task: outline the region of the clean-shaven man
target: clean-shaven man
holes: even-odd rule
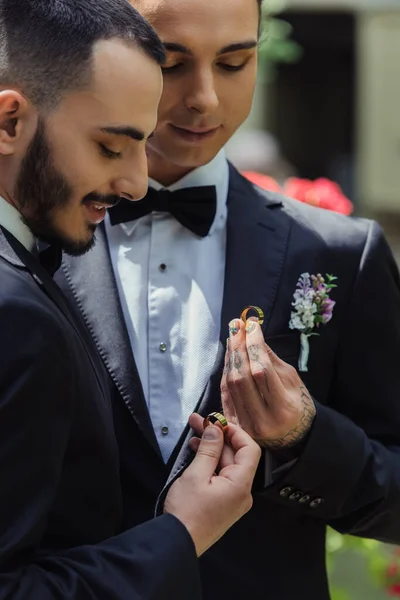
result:
[[[147,145],[151,191],[142,203],[123,203],[112,209],[94,249],[80,262],[64,262],[65,288],[78,304],[111,377],[114,390],[115,425],[119,444],[127,528],[149,517],[160,494],[191,459],[187,416],[196,408],[203,416],[224,406],[225,414],[243,426],[265,451],[255,486],[253,508],[202,560],[202,586],[206,600],[329,599],[325,561],[325,531],[328,524],[343,532],[400,543],[400,300],[398,271],[378,225],[323,211],[257,189],[228,164],[221,149],[249,113],[256,75],[260,1],[252,0],[138,0],[134,4],[152,23],[165,45],[164,86],[156,131]],[[309,339],[308,371],[299,373],[300,331],[289,327],[297,282],[303,273],[337,276],[330,298],[335,303],[331,320]],[[237,321],[247,305],[261,306],[266,316],[262,328]],[[231,320],[231,334],[224,374],[225,342]],[[131,501],[140,495],[140,507]]]
[[[167,495],[162,516],[135,528],[122,528],[124,523],[118,449],[115,436],[107,372],[86,329],[52,278],[61,260],[61,248],[75,256],[84,253],[93,243],[96,227],[104,219],[106,208],[117,204],[120,198],[139,198],[147,189],[146,141],[154,130],[162,85],[160,66],[165,56],[161,42],[150,26],[125,0],[0,0],[0,283],[0,600],[200,600],[201,594],[197,559],[251,507],[251,486],[261,451],[255,442],[241,429],[230,424],[225,435],[214,425],[206,428],[196,459]],[[135,505],[141,495],[139,488],[129,501]],[[124,157],[115,161],[116,150]]]

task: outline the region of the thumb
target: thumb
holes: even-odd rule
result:
[[[217,426],[210,424],[204,431],[195,457],[188,469],[197,478],[209,481],[214,475],[220,461],[224,445],[224,435],[221,429]]]

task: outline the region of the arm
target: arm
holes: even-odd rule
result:
[[[1,364],[0,385],[0,600],[98,600],[142,600],[147,598],[156,600],[200,598],[199,579],[194,545],[185,527],[173,515],[167,515],[98,544],[74,548],[51,555],[44,553],[41,544],[46,532],[47,519],[58,487],[74,414],[74,375],[66,342],[54,318],[39,307],[16,296],[10,303],[0,299]]]
[[[313,400],[294,368],[280,360],[264,342],[260,326],[256,325],[245,333],[243,325],[238,322],[237,333],[230,339],[227,364],[222,384],[222,397],[226,416],[239,422],[260,444],[276,452],[304,441],[304,446],[294,464],[283,466],[277,478],[261,492],[267,497],[296,511],[301,515],[320,518],[342,532],[400,544],[400,295],[399,274],[391,253],[379,227],[371,222],[367,235],[337,351],[328,407]]]
[[[295,467],[282,479],[265,491],[268,496],[303,513],[310,511],[308,505],[289,500],[289,496],[281,496],[282,491],[289,487],[323,500],[311,513],[324,520],[341,532],[400,544],[400,289],[398,271],[391,253],[378,226],[371,223],[342,334],[328,408],[316,402],[316,417],[306,445]]]

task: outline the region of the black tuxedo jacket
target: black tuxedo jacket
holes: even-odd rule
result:
[[[166,515],[133,529],[122,530],[122,502],[118,450],[113,428],[108,376],[86,328],[70,310],[67,301],[57,286],[35,258],[5,230],[0,230],[0,565],[0,600],[158,600],[200,598],[200,586],[197,562],[192,541],[184,526],[172,516]],[[137,502],[133,493],[129,501]]]
[[[204,415],[220,408],[220,384],[228,322],[249,305],[258,305],[265,310],[264,334],[271,348],[283,359],[297,368],[300,347],[299,333],[288,328],[297,278],[304,272],[336,274],[338,287],[331,296],[336,302],[332,321],[320,329],[320,336],[310,338],[309,372],[301,374],[317,405],[317,416],[307,443],[297,461],[265,486],[262,471],[254,489],[254,507],[201,559],[203,594],[207,600],[293,600],[326,600],[329,596],[325,564],[325,535],[327,523],[342,532],[400,543],[400,295],[398,270],[379,227],[371,221],[352,219],[258,190],[231,167],[228,203],[228,232],[225,287],[221,321],[220,357],[197,408]],[[163,464],[149,417],[124,322],[109,257],[104,231],[100,231],[96,248],[78,261],[66,258],[62,270],[62,285],[82,313],[112,380],[116,433],[120,449],[125,528],[151,517],[158,497],[158,511],[169,483],[180,474],[190,460],[188,429],[183,435],[168,465]]]

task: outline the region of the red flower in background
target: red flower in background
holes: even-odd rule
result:
[[[388,566],[386,570],[386,590],[389,595],[393,597],[400,597],[400,549],[396,549],[391,562]]]
[[[354,207],[350,201],[343,193],[339,185],[334,182],[324,178],[320,178],[314,181],[297,178],[289,178],[282,189],[273,178],[257,173],[248,171],[242,173],[247,179],[264,189],[276,192],[280,192],[288,196],[301,202],[340,213],[346,215],[350,215],[353,211]]]
[[[387,591],[390,596],[395,597],[400,597],[400,583],[396,584],[395,584],[387,588]]]
[[[275,192],[281,193],[284,192],[276,180],[269,176],[254,172],[250,171],[245,171],[241,173],[245,177],[250,181],[263,189]]]

